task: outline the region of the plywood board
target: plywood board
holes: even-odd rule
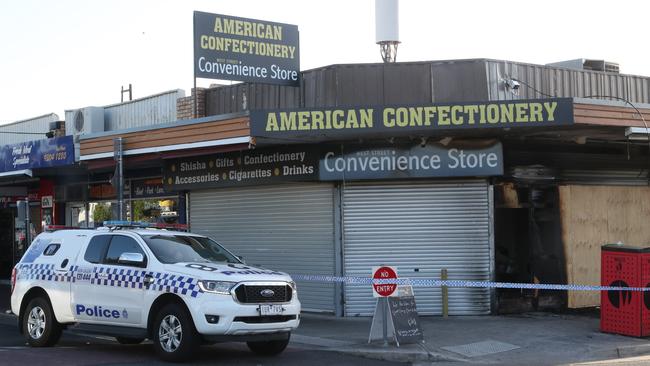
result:
[[[560,191],[560,208],[563,244],[565,251],[568,284],[600,285],[600,249],[603,244],[621,242],[627,245],[637,247],[650,247],[650,226],[647,222],[650,212],[650,187],[579,186],[561,186]],[[568,291],[568,308],[599,306],[600,300],[600,293],[596,291]]]

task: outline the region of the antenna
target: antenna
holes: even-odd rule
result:
[[[129,97],[129,101],[133,100],[132,99],[132,86],[129,82],[129,86],[128,89],[125,89],[124,86],[122,86],[121,91],[121,102],[124,102],[124,94],[128,92]]]
[[[398,0],[375,0],[376,37],[376,43],[380,45],[380,50],[382,58],[385,63],[394,62],[396,61],[397,48],[400,42],[399,39],[399,9]]]

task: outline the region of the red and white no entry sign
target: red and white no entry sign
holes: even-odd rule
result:
[[[396,291],[397,287],[397,283],[394,283],[382,281],[381,283],[373,283],[373,297],[389,297]],[[397,271],[395,267],[385,266],[379,267],[373,267],[372,270],[373,276],[373,280],[386,280],[397,279]]]

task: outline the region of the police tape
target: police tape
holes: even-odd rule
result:
[[[583,291],[650,291],[650,287],[631,287],[609,286],[599,286],[568,284],[567,285],[557,284],[522,283],[504,282],[482,281],[456,280],[443,280],[432,278],[409,278],[387,279],[375,279],[367,277],[337,276],[296,274],[291,277],[299,281],[333,283],[342,283],[354,285],[388,284],[409,285],[416,287],[442,287],[440,286],[453,287],[486,288],[521,289],[558,290]]]

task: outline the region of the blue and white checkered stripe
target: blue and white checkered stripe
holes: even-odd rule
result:
[[[185,276],[174,275],[167,273],[151,273],[155,280],[153,284],[149,287],[151,289],[163,292],[171,292],[177,294],[188,295],[192,297],[197,297],[201,292],[198,286],[196,279]]]
[[[90,283],[92,285],[141,289],[145,288],[144,281],[145,276],[149,275],[154,278],[154,282],[147,287],[148,290],[173,293],[186,296],[196,297],[202,292],[198,286],[198,280],[192,277],[175,275],[167,273],[153,272],[144,270],[128,268],[113,268],[102,266],[96,266],[90,274]],[[67,272],[63,273],[55,271],[54,264],[20,264],[18,268],[18,279],[60,282],[76,282],[76,277],[77,273],[87,273],[78,271],[79,266],[71,266]]]
[[[54,264],[42,264],[44,263],[36,264],[31,263],[29,264],[20,264],[18,267],[18,279],[64,282],[74,282],[74,278],[71,271],[61,272],[55,271]]]
[[[144,288],[144,283],[143,279],[146,272],[144,270],[121,268],[111,268],[101,266],[103,267],[94,267],[92,275],[90,280],[91,284],[115,287],[136,288]]]

